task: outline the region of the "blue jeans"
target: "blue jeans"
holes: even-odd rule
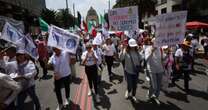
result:
[[[148,93],[150,99],[154,94],[156,97],[159,97],[160,93],[161,85],[162,77],[163,73],[152,73],[150,72],[149,76],[150,74],[150,82],[149,95]]]
[[[132,96],[135,96],[136,94],[137,85],[138,79],[138,74],[130,74],[127,72],[125,72],[127,81],[127,88],[129,93],[132,92]]]
[[[18,110],[25,110],[23,109],[24,107],[24,102],[27,96],[28,95],[29,95],[35,105],[35,110],[40,110],[41,108],[40,103],[35,91],[35,86],[33,86],[29,88],[19,94],[17,99],[17,103],[18,105],[17,106]]]

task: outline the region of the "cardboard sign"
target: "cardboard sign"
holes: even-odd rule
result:
[[[69,32],[69,31],[63,29],[55,26],[53,24],[50,28],[48,42],[48,46],[55,47],[69,52],[73,54],[75,54],[79,43],[79,36]]]
[[[112,30],[118,31],[133,30],[138,30],[139,19],[138,12],[138,7],[136,6],[131,6],[133,7],[118,8],[110,10],[109,11],[109,16],[108,14],[109,18],[110,28]]]
[[[186,29],[187,11],[178,11],[180,12],[169,13],[156,16],[154,20],[155,20],[154,25],[155,23],[155,41],[154,45],[158,47],[160,47],[166,45],[174,45],[179,44],[183,42],[186,30]]]

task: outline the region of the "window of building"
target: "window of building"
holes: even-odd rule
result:
[[[180,11],[181,9],[181,5],[177,4],[178,5],[173,5],[172,7],[172,11],[175,12],[176,11]]]
[[[167,8],[163,8],[162,10],[161,8],[161,14],[167,13]]]
[[[161,4],[167,3],[167,0],[161,0]]]

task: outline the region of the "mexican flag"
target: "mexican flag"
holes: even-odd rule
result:
[[[40,29],[45,32],[48,32],[49,28],[49,26],[43,19],[39,17],[39,21]]]

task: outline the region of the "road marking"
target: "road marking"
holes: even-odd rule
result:
[[[74,103],[76,103],[72,106],[72,110],[77,110],[77,106],[74,105],[77,104],[78,104],[78,97],[80,97],[81,90],[79,89],[82,89],[83,83],[82,85],[83,79],[85,75],[83,71],[83,69],[80,70],[82,70],[80,74],[82,75],[80,76],[81,80],[82,80],[80,84],[77,88],[76,90],[76,94],[74,98]]]
[[[88,96],[87,92],[88,94],[87,90],[88,92],[88,84],[86,83],[88,83],[86,78],[86,74],[84,78],[85,79],[84,82],[84,87],[83,85],[84,92],[83,90],[82,95],[80,99],[81,99],[81,101],[80,106],[81,110],[85,110],[85,107],[87,106],[85,106],[87,102],[86,101],[88,100],[86,100]]]

